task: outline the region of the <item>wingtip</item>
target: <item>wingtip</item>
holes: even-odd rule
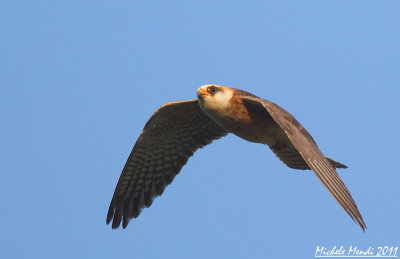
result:
[[[360,226],[360,227],[363,231],[365,234],[367,227],[360,213],[357,208],[358,215],[352,216],[351,217],[356,224]]]
[[[347,213],[351,218],[354,222],[356,224],[361,228],[364,233],[366,232],[367,227],[361,215],[358,211],[358,209],[357,208],[358,215],[353,215],[349,209],[345,209],[345,210]]]
[[[107,215],[106,222],[107,225],[110,223],[113,218],[114,214],[114,210],[112,206],[110,205]]]
[[[119,226],[114,225],[114,222],[111,227],[113,231],[114,230],[116,229],[120,226],[118,225]],[[111,219],[107,218],[106,223],[108,226],[111,222],[112,218]]]
[[[122,224],[122,228],[124,229],[128,226],[130,219],[126,218],[128,217],[123,217]]]
[[[118,219],[118,215],[115,215],[114,210],[111,206],[108,212],[106,220],[106,224],[109,225],[111,222],[112,224],[112,228],[113,230],[119,228],[121,220],[121,218]]]
[[[359,226],[360,226],[364,233],[366,233],[367,227],[365,223],[362,218],[358,218],[357,222]]]
[[[364,233],[366,233],[367,227],[366,226],[359,223],[358,224],[361,228]]]
[[[112,224],[112,229],[116,229],[119,228],[121,221],[122,220],[114,217]]]

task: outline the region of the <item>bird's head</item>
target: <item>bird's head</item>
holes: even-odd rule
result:
[[[230,102],[234,92],[233,89],[226,87],[218,85],[211,84],[209,85],[204,85],[197,89],[197,95],[199,103],[202,110],[208,114],[213,113],[218,113],[225,110],[230,106]]]

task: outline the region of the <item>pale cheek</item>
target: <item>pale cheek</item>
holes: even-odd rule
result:
[[[204,102],[203,105],[203,110],[211,112],[212,111],[218,110],[217,109],[217,108],[215,104],[216,103],[210,102]]]
[[[215,116],[218,110],[214,103],[210,102],[208,102],[205,100],[199,102],[201,110],[210,116],[213,117]]]
[[[215,111],[219,110],[219,105],[217,103],[213,102],[212,102],[208,104],[207,108],[210,110]]]
[[[232,93],[231,91],[226,91],[224,92],[218,92],[215,97],[216,103],[218,104],[218,108],[222,109],[226,109],[230,104],[231,99],[233,94]]]

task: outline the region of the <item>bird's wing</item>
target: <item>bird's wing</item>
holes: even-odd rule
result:
[[[310,134],[306,130],[292,115],[282,108],[275,104],[266,100],[257,97],[243,96],[243,101],[245,105],[255,107],[255,109],[259,109],[263,106],[266,111],[266,116],[271,116],[275,121],[284,131],[292,143],[304,160],[322,182],[336,200],[355,222],[365,231],[366,226],[360,213],[350,193],[337,173],[334,168],[320,150]]]
[[[134,146],[124,167],[115,190],[108,212],[107,219],[107,225],[113,218],[112,228],[118,228],[122,219],[124,229],[131,218],[135,218],[140,214],[141,210],[144,206],[148,207],[152,204],[152,200],[163,193],[165,187],[172,182],[172,181],[186,163],[189,157],[198,149],[227,134],[227,132],[218,125],[200,109],[197,98],[193,100],[173,102],[167,103],[159,108],[148,121]]]

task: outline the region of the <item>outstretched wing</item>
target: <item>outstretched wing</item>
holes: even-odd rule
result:
[[[171,183],[174,178],[185,164],[190,156],[198,149],[227,134],[227,132],[218,125],[205,114],[200,108],[197,99],[185,101],[170,102],[160,107],[147,122],[134,147],[124,167],[115,190],[109,209],[107,217],[107,225],[113,218],[112,228],[114,229],[119,227],[121,220],[123,221],[123,229],[127,226],[130,219],[138,216],[144,206],[149,207],[155,197],[161,195],[167,185]]]
[[[243,100],[244,104],[259,108],[263,106],[266,111],[266,116],[271,116],[275,121],[284,131],[298,152],[307,164],[322,182],[336,200],[355,222],[365,231],[366,226],[360,213],[350,193],[337,173],[332,165],[319,149],[312,137],[306,130],[292,115],[282,108],[275,104],[266,100],[257,97],[247,96],[243,96]]]

